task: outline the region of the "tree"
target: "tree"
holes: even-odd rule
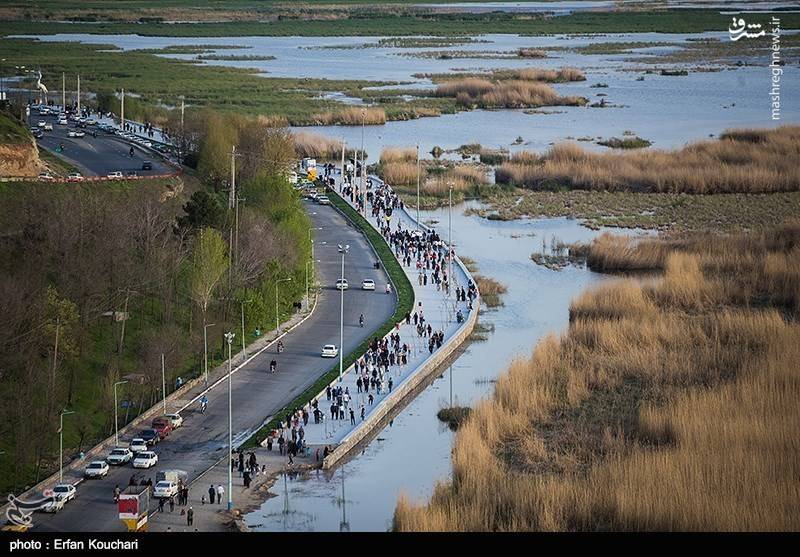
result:
[[[214,291],[228,268],[227,247],[223,238],[217,230],[210,228],[202,228],[196,240],[189,270],[189,284],[190,296],[200,308],[203,318],[203,325],[205,326],[208,307],[213,298]]]
[[[193,193],[189,201],[185,204],[183,208],[185,215],[178,218],[178,224],[181,228],[188,229],[197,229],[206,227],[219,228],[223,222],[225,214],[222,206],[218,198],[214,195],[202,190]]]

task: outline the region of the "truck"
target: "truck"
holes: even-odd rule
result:
[[[188,473],[185,471],[177,469],[169,469],[156,472],[156,483],[160,481],[171,481],[177,484],[181,484],[186,485],[188,482]]]

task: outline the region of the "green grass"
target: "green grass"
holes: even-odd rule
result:
[[[32,141],[32,137],[28,130],[19,121],[5,113],[0,112],[0,144],[13,145]]]
[[[397,36],[420,35],[447,36],[480,35],[486,33],[508,33],[528,35],[563,33],[613,33],[634,32],[685,33],[727,30],[730,17],[713,10],[696,9],[690,10],[677,9],[645,12],[604,12],[578,13],[557,17],[545,17],[527,14],[499,13],[477,14],[460,13],[448,14],[426,14],[406,12],[401,15],[392,15],[385,11],[355,11],[340,19],[312,19],[314,11],[269,22],[241,21],[206,23],[143,23],[125,22],[75,23],[49,22],[45,25],[35,21],[8,21],[0,25],[0,34],[84,33],[103,34],[137,34],[145,36],[206,37],[237,36]],[[800,14],[781,13],[781,24],[784,29],[800,28]]]
[[[384,239],[369,223],[335,192],[329,192],[328,195],[333,205],[357,226],[364,234],[377,253],[382,264],[395,286],[398,297],[398,303],[392,316],[369,338],[365,340],[355,349],[343,357],[343,368],[347,369],[366,352],[371,338],[377,337],[381,338],[388,333],[413,309],[414,299],[413,289],[401,266]],[[244,448],[256,447],[273,429],[277,429],[287,413],[307,404],[338,376],[340,366],[336,364],[301,394],[274,415],[270,421],[256,432],[243,444]]]

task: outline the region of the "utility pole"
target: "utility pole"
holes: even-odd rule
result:
[[[235,209],[236,199],[235,171],[235,166],[236,146],[232,146],[231,159],[231,183],[229,193],[229,209]]]
[[[62,111],[66,112],[65,90],[65,73],[62,72]]]
[[[81,115],[81,102],[80,81],[80,75],[78,75],[77,78],[77,111],[79,118]]]
[[[344,288],[342,283],[340,286],[340,342],[339,351],[339,381],[342,382],[343,370],[343,318],[344,296]],[[343,282],[345,280],[344,265],[345,267],[345,256],[348,252],[350,246],[348,245],[343,246],[338,244],[339,251],[341,254],[341,278]]]
[[[120,123],[120,127],[124,132],[125,126],[124,106],[124,102],[125,96],[124,89],[125,88],[121,89],[121,110]]]
[[[241,317],[242,339],[242,345],[244,357],[245,360],[247,357],[246,346],[245,323],[244,305],[253,301],[251,300],[243,300],[241,303]]]
[[[72,414],[76,412],[63,410],[60,415],[60,426],[59,430],[60,438],[60,443],[59,460],[60,464],[59,469],[59,484],[63,483],[63,419],[64,415]]]
[[[164,415],[167,413],[166,398],[165,365],[165,356],[163,352],[161,355],[161,360],[162,382],[162,393]]]
[[[114,404],[115,426],[115,446],[119,446],[118,431],[118,407],[117,390],[117,386],[128,383],[127,379],[126,381],[121,381],[114,383],[113,390],[114,388]]]
[[[228,398],[229,446],[229,454],[228,459],[232,457],[233,452],[232,445],[232,352],[232,342],[235,336],[234,332],[229,332],[225,334],[225,338],[228,344],[228,365],[229,369],[228,378]],[[229,511],[233,509],[232,492],[232,467],[228,464],[229,460],[226,460],[226,465],[228,473],[228,500],[227,507]]]
[[[126,287],[126,294],[122,319],[121,333],[119,343],[118,350],[118,354],[121,358],[122,354],[125,332],[125,326],[127,321],[128,311],[128,306],[130,294],[132,293],[129,287]]]
[[[417,190],[416,211],[417,231],[420,227],[420,157],[419,144],[417,144]]]
[[[342,139],[342,149],[341,162],[340,185],[340,192],[342,191],[345,181],[345,141],[346,140]]]
[[[451,286],[453,280],[452,273],[452,265],[453,251],[451,238],[452,226],[452,194],[453,188],[452,183],[448,184],[449,194],[448,228],[448,284],[447,293],[449,297],[452,290]]]
[[[214,323],[204,325],[204,363],[205,383],[208,387],[208,359],[207,336],[207,328],[214,325]]]

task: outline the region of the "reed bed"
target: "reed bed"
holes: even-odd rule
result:
[[[494,279],[481,275],[474,275],[474,278],[480,292],[483,303],[488,307],[497,307],[503,305],[501,296],[507,292],[507,287]]]
[[[570,327],[563,336],[542,339],[529,358],[518,358],[498,381],[492,398],[478,403],[455,437],[452,481],[438,484],[429,502],[421,506],[402,496],[395,509],[394,529],[406,531],[573,531],[588,530],[665,531],[797,530],[800,526],[799,502],[800,440],[795,433],[800,425],[800,377],[797,366],[800,356],[800,307],[797,292],[800,281],[800,225],[794,223],[757,235],[715,236],[705,246],[700,237],[678,240],[652,258],[664,268],[663,280],[645,282],[628,279],[607,283],[578,297],[570,307]],[[789,306],[777,302],[786,285],[792,285],[795,299]]]
[[[800,167],[797,163],[800,152],[800,126],[785,126],[772,130],[733,130],[722,134],[718,140],[698,142],[676,151],[646,150],[629,153],[591,153],[572,143],[557,144],[540,157],[531,154],[515,156],[497,169],[496,182],[538,189],[564,188],[593,190],[704,194],[711,193],[763,193],[797,191],[800,187]]]
[[[382,150],[380,157],[380,162],[383,163],[406,162],[416,162],[417,158],[417,151],[415,147],[411,146],[406,146],[402,147],[388,147]]]
[[[299,157],[310,157],[322,160],[338,160],[341,158],[342,140],[331,138],[322,134],[305,131],[296,131],[292,134],[296,152]]]
[[[467,78],[449,81],[439,84],[434,92],[435,97],[454,97],[459,105],[466,107],[495,108],[531,108],[543,106],[568,105],[583,105],[587,101],[582,97],[562,97],[549,85],[540,81],[525,79],[513,79],[494,82],[487,79],[475,78]]]
[[[324,112],[315,114],[310,118],[314,125],[362,125],[362,122],[367,125],[381,125],[386,123],[387,117],[385,109],[376,107],[363,108],[357,107],[350,107],[339,110]]]

